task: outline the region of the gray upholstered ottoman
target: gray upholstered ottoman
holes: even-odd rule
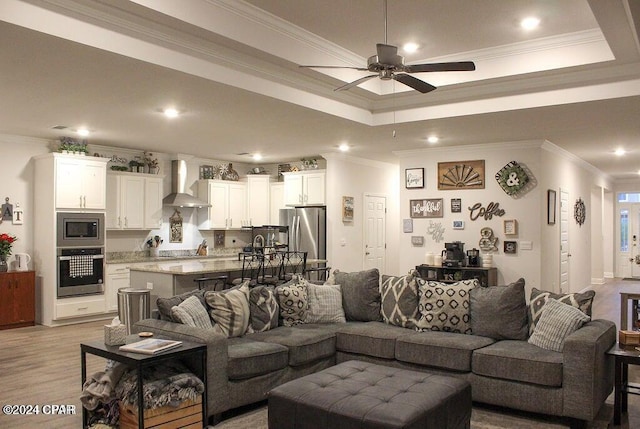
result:
[[[268,420],[270,429],[347,429],[383,428],[424,429],[469,429],[472,404],[470,383],[460,379],[383,366],[359,361],[348,361],[284,384],[270,391],[268,395]]]

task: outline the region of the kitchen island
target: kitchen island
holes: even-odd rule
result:
[[[133,264],[130,268],[130,284],[133,289],[151,289],[151,308],[156,309],[156,301],[158,297],[166,298],[198,288],[194,279],[208,275],[228,275],[230,279],[240,277],[242,272],[242,261],[235,259],[217,259],[189,259],[166,261],[144,264]],[[328,261],[321,259],[307,259],[307,267],[324,264]]]

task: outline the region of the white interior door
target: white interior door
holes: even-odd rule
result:
[[[386,197],[365,195],[364,202],[365,229],[364,234],[364,269],[378,268],[381,273],[385,273],[386,251]]]
[[[640,278],[640,248],[639,244],[640,236],[640,205],[634,204],[630,211],[630,227],[629,238],[630,250],[631,276],[634,278]]]
[[[560,189],[560,209],[559,213],[560,227],[560,268],[559,291],[561,293],[567,292],[570,290],[569,275],[570,253],[569,230],[570,207],[569,200],[569,195],[567,191]]]

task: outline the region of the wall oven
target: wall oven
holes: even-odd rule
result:
[[[104,213],[80,213],[58,212],[57,217],[57,248],[78,247],[104,247],[104,239],[105,217]]]
[[[98,247],[96,248],[59,248],[57,258],[58,278],[57,297],[62,298],[66,297],[104,293],[104,247]]]

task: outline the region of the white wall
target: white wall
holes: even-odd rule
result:
[[[398,274],[398,223],[398,167],[392,164],[377,162],[339,154],[323,154],[327,161],[326,201],[327,209],[327,257],[331,268],[347,272],[361,270],[364,265],[364,224],[363,219],[364,213],[363,202],[365,193],[386,196],[387,212],[386,236],[387,242],[386,267],[381,273],[388,274]],[[342,196],[354,196],[354,222],[342,222]]]

